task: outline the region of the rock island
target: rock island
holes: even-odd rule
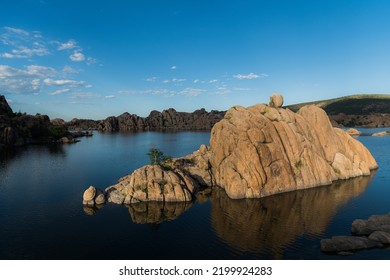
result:
[[[131,174],[120,179],[118,183],[101,191],[88,188],[88,195],[84,195],[83,203],[90,206],[102,201],[102,193],[109,202],[130,204],[145,201],[191,201],[200,190],[209,187],[219,187],[225,190],[228,196],[233,199],[250,198],[258,198],[284,192],[331,184],[333,181],[367,175],[378,166],[374,158],[365,146],[341,129],[333,127],[325,111],[314,105],[303,106],[297,113],[283,107],[283,97],[277,93],[270,97],[270,104],[260,104],[245,108],[237,105],[227,111],[223,119],[214,125],[211,132],[210,146],[203,145],[194,153],[181,158],[174,159],[166,165],[147,165],[136,170]]]

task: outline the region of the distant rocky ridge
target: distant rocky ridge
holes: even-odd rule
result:
[[[178,112],[174,109],[170,108],[161,112],[157,111],[153,111],[145,118],[132,114],[126,112],[117,117],[113,116],[107,118],[103,120],[74,119],[69,122],[62,122],[69,130],[76,130],[80,129],[85,130],[99,130],[105,132],[134,132],[149,131],[172,130],[180,131],[187,130],[211,130],[211,129],[215,123],[222,119],[225,113],[224,111],[214,111],[208,112],[202,108],[191,113],[183,112]],[[62,121],[57,119],[58,123]]]
[[[203,187],[217,186],[223,188],[229,197],[234,199],[247,198],[257,198],[284,192],[331,184],[333,181],[367,175],[378,167],[375,160],[367,149],[358,141],[341,129],[333,128],[325,112],[314,105],[302,107],[297,113],[282,108],[283,100],[282,95],[271,95],[270,105],[260,104],[246,108],[236,105],[226,113],[223,119],[214,125],[211,132],[210,147],[202,145],[199,150],[190,155],[173,160],[169,165],[147,165],[136,170],[131,174],[121,179],[117,184],[107,188],[104,192],[109,202],[129,204],[148,201],[191,201]],[[84,205],[93,205],[97,203],[95,197],[91,196],[89,200],[84,199]]]

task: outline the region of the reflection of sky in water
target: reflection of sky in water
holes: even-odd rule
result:
[[[199,132],[169,133],[101,134],[96,132],[92,138],[83,138],[80,143],[60,146],[32,146],[15,151],[0,151],[0,219],[2,223],[0,230],[0,258],[67,259],[81,258],[92,259],[179,259],[291,258],[296,259],[341,258],[322,254],[319,250],[319,239],[336,235],[349,235],[351,221],[356,218],[366,218],[370,215],[390,212],[388,205],[390,193],[390,164],[388,156],[390,137],[358,137],[372,152],[380,167],[369,185],[365,184],[369,177],[339,182],[333,185],[254,200],[229,200],[223,191],[214,191],[209,198],[207,194],[191,205],[167,205],[155,204],[127,207],[108,204],[101,209],[83,209],[81,199],[83,190],[90,185],[104,188],[117,182],[119,178],[148,163],[147,151],[155,145],[167,155],[175,157],[186,155],[197,149],[200,144],[209,144],[209,133]],[[355,255],[350,258],[387,258],[386,251],[373,249]],[[374,129],[380,131],[387,129]]]

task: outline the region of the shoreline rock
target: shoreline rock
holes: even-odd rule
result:
[[[322,239],[320,242],[321,251],[328,253],[335,253],[348,252],[352,253],[357,250],[367,249],[376,247],[379,248],[388,246],[390,243],[390,214],[386,214],[384,215],[375,215],[371,216],[366,220],[358,219],[354,220],[351,226],[351,232],[352,236],[336,236],[329,239]]]

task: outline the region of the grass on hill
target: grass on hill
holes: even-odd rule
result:
[[[304,103],[297,104],[286,106],[286,107],[295,112],[305,105],[315,105],[320,107],[326,111],[328,115],[335,115],[341,113],[352,115],[361,115],[390,113],[390,94],[361,94],[359,95],[354,95],[337,98],[333,99],[316,101]]]

